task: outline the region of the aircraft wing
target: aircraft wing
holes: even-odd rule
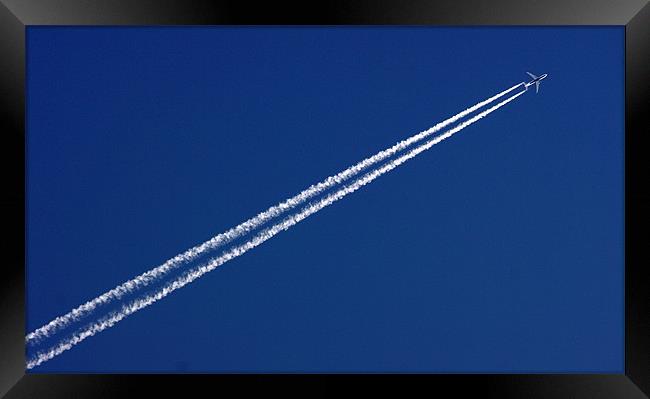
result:
[[[525,72],[533,79],[535,79],[538,77],[533,74],[529,72]]]
[[[536,93],[538,93],[540,84],[540,81],[535,82],[536,84]]]

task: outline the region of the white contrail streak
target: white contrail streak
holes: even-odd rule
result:
[[[69,337],[47,351],[40,352],[29,360],[27,364],[28,369],[35,367],[70,349],[82,341],[114,325],[126,317],[152,304],[195,280],[219,266],[237,257],[258,246],[283,231],[288,229],[313,214],[352,193],[384,174],[390,171],[484,117],[518,97],[527,91],[524,90],[506,99],[418,147],[374,170],[334,193],[327,195],[319,201],[305,207],[299,212],[287,217],[281,222],[266,229],[244,244],[237,246],[218,257],[212,259],[207,263],[185,273],[156,292],[123,306],[121,310],[110,314]]]
[[[31,345],[91,313],[99,306],[110,302],[149,284],[158,279],[181,264],[192,261],[202,254],[240,237],[270,220],[299,205],[322,192],[339,184],[356,175],[365,169],[389,157],[479,109],[514,90],[522,84],[520,83],[489,98],[451,117],[420,133],[414,135],[346,169],[335,175],[329,177],[294,196],[270,208],[254,217],[223,233],[217,235],[205,242],[191,248],[156,267],[138,276],[119,285],[63,315],[57,317],[41,327],[26,335],[26,343]]]

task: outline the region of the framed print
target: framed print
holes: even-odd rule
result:
[[[400,379],[474,395],[503,398],[644,398],[650,391],[648,280],[644,272],[645,170],[645,109],[648,103],[647,67],[650,8],[645,2],[424,2],[337,2],[304,7],[243,5],[235,2],[61,2],[5,0],[2,9],[2,105],[9,139],[4,146],[6,238],[2,309],[2,393],[9,397],[114,397],[148,395],[153,387],[171,395],[213,385],[304,381],[313,384],[337,382],[358,374],[380,387]]]

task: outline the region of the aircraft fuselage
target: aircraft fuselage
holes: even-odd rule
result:
[[[526,86],[530,86],[538,82],[539,82],[548,76],[549,75],[545,73],[538,77],[527,83],[526,82]]]

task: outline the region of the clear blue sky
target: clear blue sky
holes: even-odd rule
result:
[[[537,96],[531,92],[361,190],[194,283],[32,371],[36,372],[287,371],[568,372],[623,372],[624,357],[624,222],[624,27],[405,28],[125,28],[29,27],[27,33],[27,330],[31,331],[54,317],[226,229],[335,172],[526,78],[525,71],[549,74]]]

